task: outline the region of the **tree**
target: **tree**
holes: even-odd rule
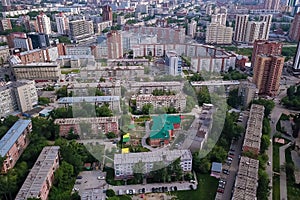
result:
[[[270,144],[270,136],[268,135],[262,135],[261,140],[260,152],[263,153],[267,150]]]
[[[269,195],[270,191],[269,183],[270,181],[268,177],[268,174],[264,171],[261,169],[259,169],[258,174],[259,178],[258,183],[257,194],[257,198],[263,200],[267,200]]]
[[[50,103],[50,99],[46,97],[39,97],[38,99],[38,103],[41,105],[48,105]]]
[[[201,107],[203,104],[204,103],[211,103],[211,101],[209,91],[207,87],[206,86],[202,88],[197,94],[198,103]]]
[[[238,89],[234,89],[229,92],[229,96],[227,100],[227,104],[232,107],[234,108],[238,108],[240,106],[241,102],[241,98],[238,94]]]
[[[112,197],[116,195],[114,191],[115,190],[109,189],[107,190],[106,191],[106,196],[108,197]]]
[[[96,116],[99,117],[109,117],[113,116],[112,111],[110,109],[108,104],[103,104],[103,105],[99,107],[97,105],[96,108]]]
[[[152,104],[148,103],[149,104],[145,104],[142,108],[142,113],[145,115],[149,115],[150,114],[150,110],[153,108]]]
[[[205,174],[208,173],[211,167],[211,163],[209,159],[207,157],[203,158],[200,158],[198,153],[194,153],[193,156],[193,163],[192,161],[193,166],[193,170],[197,171],[196,172]]]
[[[143,179],[143,176],[145,172],[145,164],[140,161],[139,162],[135,164],[133,168],[134,176],[134,177],[137,182],[137,184],[138,184],[142,183]]]
[[[56,91],[57,99],[64,97],[67,97],[68,95],[67,90],[67,86],[63,86]]]
[[[109,139],[116,138],[116,134],[113,132],[108,132],[106,135],[107,138]]]
[[[66,36],[59,36],[58,38],[60,43],[71,44],[71,43],[70,39]]]
[[[255,104],[263,105],[265,108],[264,114],[266,117],[269,116],[269,115],[275,106],[275,105],[274,101],[270,100],[262,99],[261,98],[257,100],[253,100],[252,103]]]

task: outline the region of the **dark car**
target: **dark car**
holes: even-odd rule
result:
[[[77,176],[76,180],[77,179],[82,179],[84,177],[80,176]]]
[[[156,192],[155,191],[155,188],[152,188],[152,193]]]
[[[220,189],[220,188],[216,191],[219,193],[224,193],[224,189]]]
[[[174,186],[174,191],[177,191],[177,186]]]
[[[142,193],[145,193],[145,188],[142,188]]]
[[[229,174],[229,170],[225,169],[223,169],[223,173],[228,175]]]

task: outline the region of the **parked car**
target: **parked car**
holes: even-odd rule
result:
[[[229,175],[229,170],[225,169],[223,169],[223,173],[227,175]]]
[[[224,193],[224,189],[222,189],[218,188],[217,191],[219,193]]]
[[[76,180],[77,179],[82,179],[84,177],[80,176],[77,176]]]

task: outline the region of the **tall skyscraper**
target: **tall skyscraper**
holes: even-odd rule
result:
[[[226,25],[226,21],[227,15],[226,13],[221,13],[217,14],[212,14],[211,19],[211,23],[217,23],[221,25]]]
[[[102,7],[102,13],[103,21],[111,21],[113,20],[112,9],[110,6],[106,5]]]
[[[293,70],[298,72],[299,74],[300,70],[300,37],[299,39],[297,48],[297,52],[294,58],[294,61]]]
[[[236,18],[235,31],[235,35],[234,40],[237,42],[241,42],[252,43],[257,39],[261,39],[268,40],[269,36],[270,26],[271,28],[272,15],[262,15],[259,17],[259,21],[248,21],[248,15],[237,15]]]
[[[289,38],[293,41],[298,41],[300,37],[300,12],[295,15],[289,31]]]
[[[50,18],[46,15],[44,13],[40,13],[37,17],[36,19],[37,27],[37,31],[40,33],[51,34],[52,30],[51,29]]]
[[[188,24],[187,36],[188,34],[189,36],[194,37],[194,36],[196,32],[197,26],[197,22],[194,20],[192,20],[191,23]]]
[[[123,52],[122,37],[121,33],[117,31],[113,30],[114,31],[110,31],[107,35],[107,40],[108,54],[108,58],[113,59],[122,58],[123,56]]]
[[[283,56],[267,55],[258,55],[256,58],[254,66],[253,83],[255,83],[259,91],[259,94],[263,94],[271,96],[276,96],[279,88],[280,80],[284,63],[284,58]]]
[[[280,0],[265,0],[264,3],[264,8],[268,10],[278,10],[279,8],[279,6]]]
[[[245,34],[247,27],[249,15],[237,15],[236,18],[235,25],[234,36],[234,40],[237,42],[244,42],[245,40]]]
[[[58,14],[55,18],[56,20],[57,30],[59,34],[66,35],[69,33],[69,21],[67,17],[62,13],[62,12]]]
[[[254,66],[255,60],[257,56],[262,54],[265,55],[281,55],[282,49],[282,43],[273,41],[261,40],[256,40],[253,45],[253,49],[251,59],[251,65]]]

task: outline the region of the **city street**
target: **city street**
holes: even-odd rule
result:
[[[238,141],[233,142],[230,148],[235,150],[234,152],[234,156],[231,164],[229,168],[229,175],[222,174],[227,178],[223,178],[227,181],[224,191],[224,192],[221,199],[223,200],[227,200],[231,199],[232,191],[234,186],[237,173],[239,166],[239,156],[241,155],[242,147],[244,139],[244,134],[246,133],[241,133],[241,136]],[[246,128],[249,115],[249,112],[245,111],[243,113],[243,122],[242,122],[238,124],[244,127],[245,130]],[[226,169],[228,168],[227,164],[224,164],[223,166],[223,170],[224,168]]]

